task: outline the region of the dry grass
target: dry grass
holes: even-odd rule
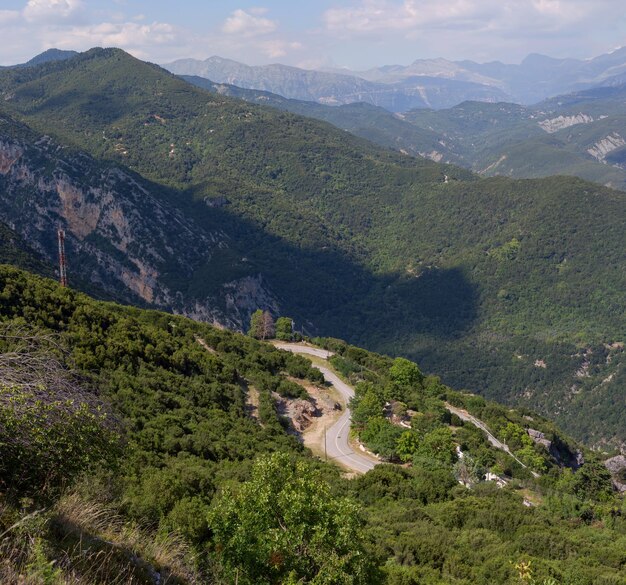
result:
[[[124,559],[136,577],[148,578],[148,582],[157,581],[163,585],[177,583],[184,583],[194,585],[201,582],[200,577],[195,568],[196,562],[193,554],[181,538],[174,534],[155,534],[125,521],[113,511],[99,504],[85,501],[77,494],[70,494],[59,501],[56,507],[56,524],[68,540],[79,539],[74,545],[74,553],[79,559],[86,554],[104,557]]]
[[[198,585],[208,582],[196,568],[196,559],[182,539],[173,534],[157,534],[127,522],[112,510],[101,504],[87,501],[77,494],[70,494],[62,498],[49,512],[25,515],[0,502],[0,585],[155,585]]]

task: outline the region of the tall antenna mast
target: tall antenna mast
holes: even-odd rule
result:
[[[58,229],[58,241],[59,263],[59,280],[62,287],[67,287],[67,268],[65,250],[65,233],[63,229]]]

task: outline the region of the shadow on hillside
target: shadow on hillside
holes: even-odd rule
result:
[[[207,265],[195,267],[194,276],[186,282],[177,282],[182,291],[195,294],[213,287],[211,281],[219,285],[243,274],[239,259],[245,257],[247,263],[245,270],[248,274],[262,274],[264,280],[279,298],[283,313],[294,318],[298,328],[303,327],[307,334],[335,336],[371,346],[402,339],[418,332],[443,339],[456,339],[473,326],[477,318],[478,295],[476,286],[470,282],[461,269],[428,269],[417,277],[404,275],[376,275],[335,247],[316,250],[300,248],[264,230],[259,226],[233,213],[228,206],[211,208],[201,201],[194,201],[189,194],[168,190],[154,183],[152,187],[207,230],[221,230],[229,235],[231,249],[227,255],[213,257]],[[234,262],[225,266],[227,258]]]
[[[190,300],[228,303],[222,285],[245,277],[262,275],[263,284],[278,298],[282,313],[295,319],[297,328],[307,334],[339,337],[372,348],[412,338],[419,333],[442,339],[455,339],[471,328],[477,317],[477,290],[460,269],[429,269],[418,275],[375,275],[332,241],[324,226],[319,226],[312,215],[302,218],[300,225],[284,212],[271,219],[295,241],[300,233],[307,234],[308,247],[301,247],[270,233],[254,222],[243,218],[224,202],[221,207],[211,207],[201,200],[192,198],[194,193],[177,190],[150,181],[125,168],[153,196],[178,209],[215,243],[208,250],[197,249],[187,256],[186,264],[173,252],[181,247],[169,245],[179,236],[180,227],[176,222],[164,227],[167,237],[157,251],[165,259],[159,269],[160,279],[170,289],[181,293],[176,300],[186,299],[185,306],[191,306]],[[90,246],[74,246],[70,238],[67,243],[73,266],[80,266],[80,270],[73,270],[70,277],[72,285],[100,298],[111,299],[101,291],[107,288],[103,282],[85,282],[103,278],[104,274],[94,249],[106,250],[123,264],[128,260],[103,236],[90,236]],[[49,229],[39,234],[38,246],[53,263],[56,259],[56,230]],[[115,289],[115,300],[146,306],[127,289]],[[314,250],[311,243],[315,233],[325,240]],[[215,233],[227,235],[227,246],[221,246],[222,236],[211,238]],[[265,195],[260,194],[254,204],[261,205]],[[354,246],[353,255],[366,256]],[[118,169],[124,167],[111,161]]]

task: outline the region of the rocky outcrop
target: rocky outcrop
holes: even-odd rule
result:
[[[626,456],[622,455],[618,455],[605,461],[605,466],[611,473],[613,477],[613,485],[620,493],[626,493],[626,474],[623,473],[626,471]]]
[[[538,125],[546,132],[550,134],[557,132],[561,130],[575,125],[592,123],[595,119],[593,117],[582,113],[570,116],[565,116],[561,115],[557,117],[538,122]]]
[[[602,163],[606,156],[611,152],[626,145],[626,140],[617,133],[614,132],[601,140],[595,143],[592,147],[587,150],[588,153]]]
[[[444,155],[436,150],[432,150],[431,152],[419,152],[419,155],[424,158],[431,160],[435,162],[440,162],[444,159]]]
[[[14,229],[38,252],[52,264],[56,263],[56,229],[65,229],[70,276],[96,285],[118,300],[149,305],[238,329],[244,328],[252,311],[261,306],[279,314],[278,302],[259,273],[216,285],[214,296],[194,299],[187,291],[177,290],[171,280],[184,283],[193,277],[195,270],[207,264],[216,252],[230,248],[230,238],[219,230],[210,231],[186,217],[143,182],[121,167],[104,167],[83,153],[70,153],[46,137],[21,136],[16,138],[12,121],[4,120],[0,130],[0,219]]]
[[[573,451],[557,437],[553,440],[549,440],[544,433],[535,429],[528,428],[527,433],[536,444],[542,445],[556,462],[558,465],[576,470],[584,464],[584,457],[582,451]]]
[[[251,313],[260,308],[268,310],[275,315],[280,314],[280,306],[274,294],[264,280],[261,274],[248,276],[222,284],[220,298],[208,298],[190,303],[185,303],[182,295],[175,311],[196,320],[207,322],[237,330],[246,330]]]
[[[535,443],[543,445],[547,449],[549,450],[552,444],[550,440],[546,439],[545,434],[535,429],[531,428],[527,429],[528,435],[532,438]]]

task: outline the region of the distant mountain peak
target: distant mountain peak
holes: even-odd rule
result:
[[[31,67],[50,62],[67,60],[74,57],[79,54],[77,51],[69,50],[63,50],[54,48],[50,48],[32,58],[28,61],[24,63],[13,66],[16,67]]]
[[[521,65],[531,65],[553,63],[557,63],[563,60],[561,59],[555,58],[538,53],[530,53],[522,60]]]

